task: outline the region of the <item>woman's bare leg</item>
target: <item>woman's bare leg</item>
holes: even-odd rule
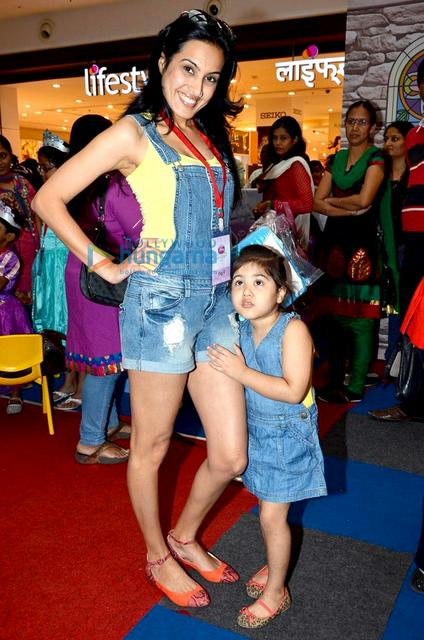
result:
[[[129,492],[133,508],[147,547],[147,557],[151,562],[164,557],[169,553],[160,525],[158,498],[158,474],[160,466],[167,452],[175,420],[186,383],[187,375],[151,373],[135,371],[129,371],[132,425],[129,462],[127,475]],[[184,592],[195,588],[196,584],[171,557],[167,562],[153,569],[154,576],[169,589],[178,592]]]
[[[233,478],[245,469],[247,457],[247,436],[243,387],[237,382],[225,376],[205,363],[200,363],[195,371],[189,374],[188,387],[195,406],[204,427],[207,440],[207,458],[199,468],[195,477],[189,497],[174,530],[175,538],[182,541],[193,540],[202,521]],[[218,563],[210,557],[199,544],[185,546],[173,545],[184,558],[196,563],[204,570],[213,570]]]

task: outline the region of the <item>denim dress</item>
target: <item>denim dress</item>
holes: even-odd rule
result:
[[[318,439],[317,424],[317,407],[313,400],[309,407],[306,403],[292,404],[269,399],[257,393],[249,388],[245,388],[248,422],[248,465],[243,477],[245,487],[260,499],[272,502],[288,503],[304,499],[326,495],[327,491],[324,476],[323,458]],[[265,337],[256,347],[253,340],[252,327],[248,321],[241,322],[240,331],[240,344],[247,366],[265,374],[279,377],[283,375],[281,360],[281,344],[288,321],[298,316],[293,313],[282,313]]]
[[[144,130],[144,134],[159,156],[163,164],[171,168],[174,174],[176,186],[173,216],[176,234],[175,241],[166,249],[153,273],[138,272],[130,275],[124,301],[121,306],[120,321],[123,361],[125,369],[177,374],[186,373],[195,368],[197,362],[208,362],[207,348],[216,341],[231,350],[238,339],[238,328],[228,291],[227,282],[212,286],[212,268],[214,260],[213,240],[223,234],[229,234],[229,215],[232,204],[234,185],[230,169],[226,167],[227,176],[224,193],[224,229],[219,231],[217,210],[211,181],[205,166],[194,163],[183,164],[178,153],[164,142],[153,123],[138,115],[133,116]],[[223,168],[212,166],[220,192],[223,186]],[[161,211],[151,212],[143,211],[144,219],[148,215],[161,215]],[[160,179],[152,175],[152,181],[158,180],[157,189],[161,189]]]

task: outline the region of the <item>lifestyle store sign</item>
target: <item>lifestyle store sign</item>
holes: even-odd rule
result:
[[[93,64],[88,68],[84,69],[84,82],[85,92],[87,96],[102,96],[107,94],[111,95],[135,93],[140,93],[140,84],[144,84],[147,80],[147,76],[144,70],[137,70],[134,65],[131,70],[120,73],[107,73],[107,67],[103,66],[99,67],[97,64]]]
[[[292,60],[279,62],[275,63],[277,80],[282,82],[303,80],[306,86],[310,88],[315,88],[316,73],[320,74],[326,79],[330,79],[336,84],[340,86],[342,82],[341,78],[344,78],[344,56],[338,56],[340,57],[309,59]]]

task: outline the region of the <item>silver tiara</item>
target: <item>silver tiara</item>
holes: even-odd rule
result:
[[[20,229],[22,228],[16,221],[13,215],[12,210],[12,209],[1,200],[0,201],[0,220],[2,220],[6,222],[10,225],[15,228]]]
[[[43,133],[43,146],[52,147],[60,151],[65,153],[69,153],[69,148],[65,142],[55,134],[49,130],[45,130]]]

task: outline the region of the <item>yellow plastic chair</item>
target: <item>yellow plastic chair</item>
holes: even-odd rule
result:
[[[51,406],[47,377],[42,374],[41,368],[41,364],[43,360],[43,347],[42,336],[39,334],[23,334],[21,335],[12,335],[0,336],[0,385],[9,386],[21,385],[34,381],[42,385],[42,399],[43,413],[47,414],[48,429],[50,436],[54,434]]]

